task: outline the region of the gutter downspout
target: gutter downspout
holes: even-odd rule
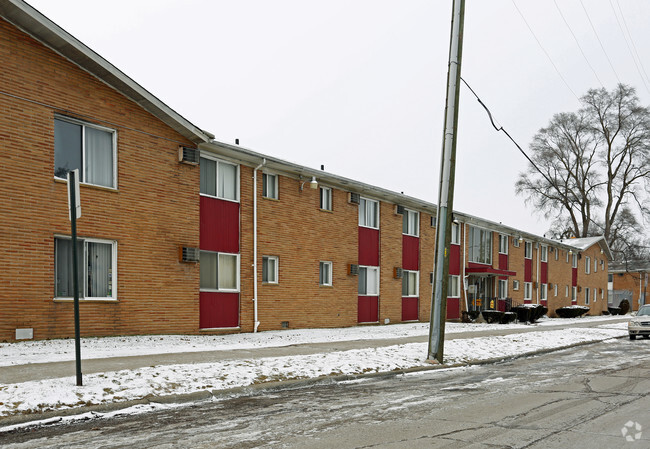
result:
[[[253,176],[253,265],[253,279],[254,295],[253,299],[254,305],[254,333],[256,333],[260,323],[258,316],[258,278],[257,263],[258,255],[257,250],[258,246],[257,241],[257,186],[257,171],[261,168],[266,165],[266,159],[264,158],[261,164],[260,164],[254,169]]]
[[[461,249],[462,247],[462,260],[463,268],[462,277],[464,296],[465,308],[466,312],[469,312],[467,293],[467,287],[466,264],[466,253],[465,249],[466,245],[466,223],[462,222],[462,244]]]

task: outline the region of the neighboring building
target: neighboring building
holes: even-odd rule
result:
[[[632,261],[614,262],[610,262],[608,273],[609,273],[608,283],[609,295],[609,302],[611,306],[617,307],[622,299],[626,299],[629,301],[631,310],[637,311],[641,305],[647,304],[648,284],[648,279],[650,276],[650,261],[644,260],[630,260]]]
[[[431,300],[436,207],[428,202],[213,140],[213,136],[190,123],[102,58],[25,3],[13,0],[0,3],[0,50],[5,56],[0,79],[0,136],[4,157],[4,176],[1,181],[4,261],[0,276],[0,341],[28,338],[59,338],[74,335],[70,263],[71,249],[65,174],[71,168],[81,169],[82,217],[78,220],[81,290],[81,335],[244,332],[286,328],[333,327],[429,320]],[[464,310],[487,307],[504,309],[511,303],[541,303],[553,309],[573,303],[590,305],[592,315],[604,310],[608,251],[604,240],[579,239],[559,242],[455,211],[450,256],[450,285],[446,317],[457,320]]]

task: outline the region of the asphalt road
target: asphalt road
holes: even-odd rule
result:
[[[127,448],[252,448],[256,447],[329,448],[650,448],[650,341],[620,339],[613,342],[601,343],[503,363],[445,370],[423,372],[378,379],[367,379],[232,398],[180,407],[169,411],[26,430],[0,435],[0,445],[4,448]]]

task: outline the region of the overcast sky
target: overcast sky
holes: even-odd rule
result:
[[[430,201],[437,202],[452,0],[113,0],[109,3],[84,0],[29,0],[30,4],[68,31],[197,126],[215,134],[218,141],[233,143],[236,137],[244,147],[313,168],[325,165],[326,171]],[[619,81],[635,87],[643,105],[650,104],[650,27],[650,1],[640,0],[466,0],[462,75],[488,106],[497,120],[526,151],[533,135],[557,113],[577,110],[579,97],[592,87],[613,88]],[[526,168],[526,160],[504,134],[493,131],[486,114],[468,89],[462,87],[460,104],[454,209],[542,235],[548,230],[548,222],[513,192],[517,175]]]

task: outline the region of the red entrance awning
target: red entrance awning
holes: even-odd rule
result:
[[[471,275],[499,276],[515,276],[517,272],[507,270],[499,269],[489,266],[475,266],[473,267],[469,267],[465,269],[465,273]]]

